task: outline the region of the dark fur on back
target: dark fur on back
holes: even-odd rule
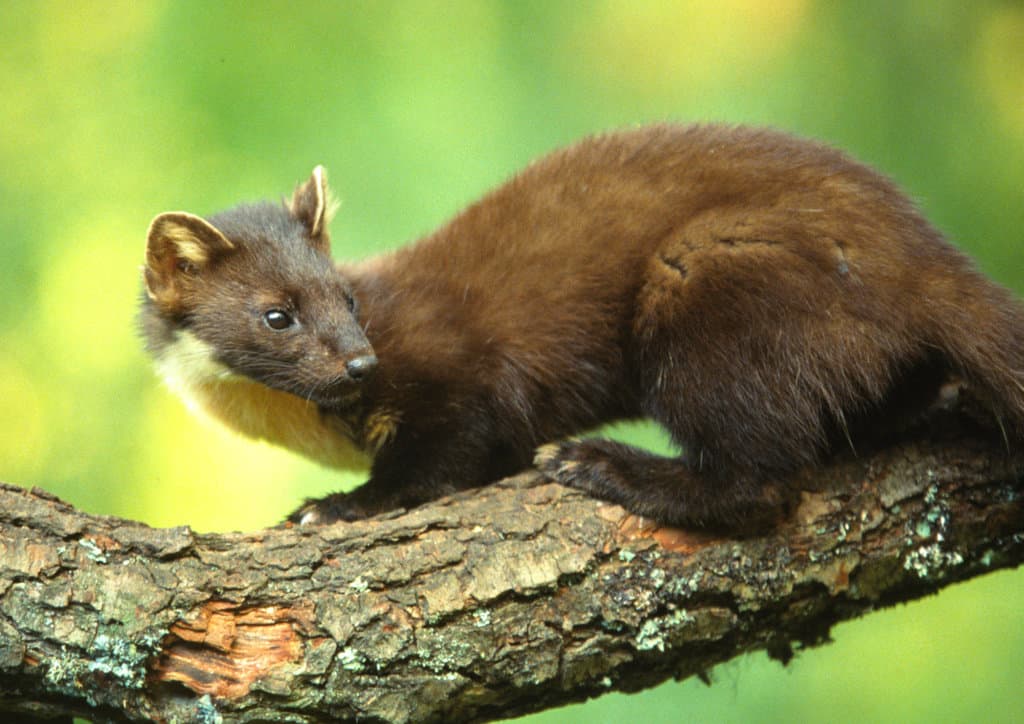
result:
[[[428,237],[390,254],[339,268],[360,309],[346,322],[337,294],[310,304],[316,316],[342,328],[357,319],[377,359],[376,372],[358,383],[358,402],[321,400],[324,414],[346,420],[374,457],[370,480],[361,489],[307,504],[292,519],[315,522],[360,517],[493,480],[529,466],[537,447],[617,418],[650,417],[665,426],[686,455],[670,460],[606,441],[564,442],[542,448],[536,462],[546,474],[668,523],[737,526],[772,517],[789,493],[777,482],[796,469],[816,462],[899,390],[933,368],[957,370],[976,383],[1017,435],[1024,416],[1024,311],[1009,293],[984,278],[921,215],[891,182],[836,150],[765,129],[664,125],[591,138],[539,160]],[[289,286],[312,298],[335,284],[324,273],[319,250],[273,243],[262,246],[273,270],[226,256],[231,295]],[[308,231],[313,198],[303,205],[242,207],[210,220],[229,240],[302,238],[300,216]],[[209,343],[232,338],[234,322],[210,311]]]

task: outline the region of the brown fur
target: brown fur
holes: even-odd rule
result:
[[[891,182],[834,149],[765,129],[657,126],[591,138],[539,160],[425,239],[390,254],[332,270],[326,256],[326,186],[319,168],[286,207],[248,206],[211,218],[208,230],[189,215],[162,215],[151,227],[143,318],[152,351],[164,361],[182,334],[194,335],[229,375],[242,375],[318,404],[322,414],[312,428],[334,430],[324,446],[353,444],[374,458],[369,482],[355,491],[310,502],[292,516],[304,522],[357,518],[486,482],[529,466],[536,447],[617,418],[650,417],[667,427],[685,457],[662,458],[606,441],[563,442],[541,448],[536,463],[549,475],[667,523],[740,527],[772,517],[789,493],[777,481],[856,435],[855,421],[879,412],[890,397],[937,365],[956,369],[977,385],[1018,436],[1024,419],[1024,310],[1010,294],[986,279],[925,220]],[[290,309],[298,328],[277,333],[257,320],[274,306]],[[276,437],[247,423],[234,425],[257,436]]]

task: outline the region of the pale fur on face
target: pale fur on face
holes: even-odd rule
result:
[[[297,396],[277,390],[238,374],[216,360],[212,347],[188,331],[179,331],[174,341],[162,350],[156,362],[158,372],[171,390],[183,400],[191,411],[202,417],[212,418],[249,437],[280,445],[305,456],[325,466],[350,470],[366,470],[371,458],[353,442],[353,433],[341,418],[321,414],[316,405]]]

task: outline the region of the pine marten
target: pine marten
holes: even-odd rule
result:
[[[243,205],[205,219],[186,213],[161,213],[148,229],[142,326],[159,371],[182,397],[246,435],[280,444],[332,467],[370,466],[370,480],[354,491],[308,501],[289,520],[304,524],[358,519],[497,480],[535,464],[545,475],[665,524],[735,529],[775,519],[790,497],[786,477],[849,441],[854,420],[884,412],[886,401],[939,362],[977,386],[1009,433],[1019,438],[1024,424],[1024,309],[1010,293],[985,278],[929,224],[893,183],[838,150],[772,130],[738,127],[661,125],[591,137],[542,158],[425,238],[398,251],[335,266],[330,257],[327,227],[332,206],[322,167],[285,202]],[[645,417],[661,423],[684,453],[670,459],[603,439],[566,439],[610,420]]]

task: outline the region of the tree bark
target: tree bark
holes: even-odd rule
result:
[[[760,648],[785,662],[797,646],[825,643],[832,624],[890,604],[917,598],[959,580],[1020,563],[1024,555],[1024,458],[1009,455],[1002,443],[984,439],[959,420],[932,426],[912,440],[801,474],[801,501],[783,523],[768,534],[738,539],[658,527],[529,473],[406,512],[362,522],[315,529],[277,528],[248,534],[198,535],[187,528],[155,529],[130,521],[84,514],[42,491],[0,484],[0,712],[40,718],[74,715],[103,720],[238,722],[351,720],[404,722],[484,720],[535,711],[616,690],[635,691],[673,677],[703,676],[717,663]]]

